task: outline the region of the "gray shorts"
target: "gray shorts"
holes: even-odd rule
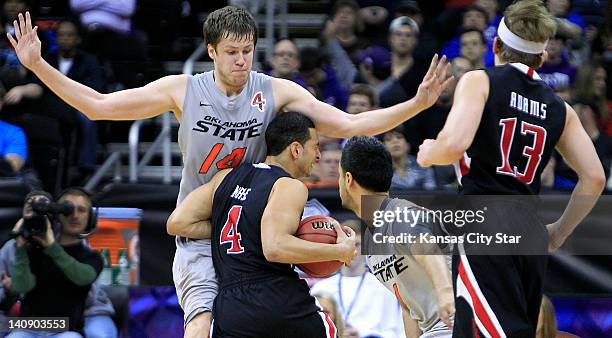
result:
[[[211,240],[193,240],[177,237],[176,240],[177,249],[175,253],[173,264],[173,278],[178,298],[179,303],[184,312],[184,324],[185,326],[197,315],[204,312],[211,312],[214,299],[218,293],[218,284],[212,260],[211,251]]]

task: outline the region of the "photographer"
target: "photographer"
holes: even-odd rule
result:
[[[90,221],[91,201],[86,193],[79,189],[69,189],[60,198],[57,204],[52,203],[49,195],[43,192],[32,192],[26,198],[22,219],[18,221],[14,229],[16,251],[12,274],[11,288],[16,293],[23,294],[20,317],[69,317],[68,331],[54,336],[63,338],[72,337],[80,337],[83,332],[85,303],[90,288],[102,269],[102,258],[91,250],[82,240],[82,236]],[[45,337],[50,332],[37,332],[25,330],[14,330],[9,334],[9,338],[34,337]],[[59,220],[60,226],[57,242],[49,218]]]

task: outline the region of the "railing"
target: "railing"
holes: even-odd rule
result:
[[[130,129],[128,141],[129,147],[129,181],[132,183],[137,183],[139,178],[139,173],[150,161],[158,148],[162,146],[163,184],[169,184],[172,182],[171,167],[171,113],[167,112],[162,115],[162,130],[140,160],[138,158],[139,151],[140,133],[144,120],[138,120],[133,123]],[[287,0],[276,1],[274,0],[267,0],[266,5],[266,41],[267,45],[266,52],[266,58],[271,60],[274,44],[274,10],[275,2],[278,4],[279,12],[278,18],[280,22],[280,36],[286,37],[288,32],[287,21]],[[114,175],[113,180],[117,182],[121,181],[121,154],[118,152],[113,152],[98,169],[96,172],[86,184],[85,188],[90,190],[97,186],[108,171],[114,168]],[[185,62],[183,66],[183,73],[191,75],[193,71],[194,64],[206,51],[205,43],[201,43],[194,51]]]

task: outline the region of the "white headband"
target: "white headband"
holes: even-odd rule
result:
[[[497,32],[498,36],[505,44],[514,49],[518,51],[530,54],[539,54],[543,53],[547,45],[548,41],[541,43],[526,40],[520,37],[509,30],[505,23],[505,18],[501,19]]]

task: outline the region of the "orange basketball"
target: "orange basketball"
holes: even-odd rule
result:
[[[301,221],[296,233],[295,236],[301,239],[313,242],[332,244],[336,244],[336,232],[333,225],[339,225],[338,221],[337,221],[331,217],[320,215],[316,215],[314,216],[309,216]],[[328,261],[326,262],[319,262],[298,264],[298,267],[304,272],[313,277],[326,277],[338,271],[342,265],[342,262],[338,261]]]

